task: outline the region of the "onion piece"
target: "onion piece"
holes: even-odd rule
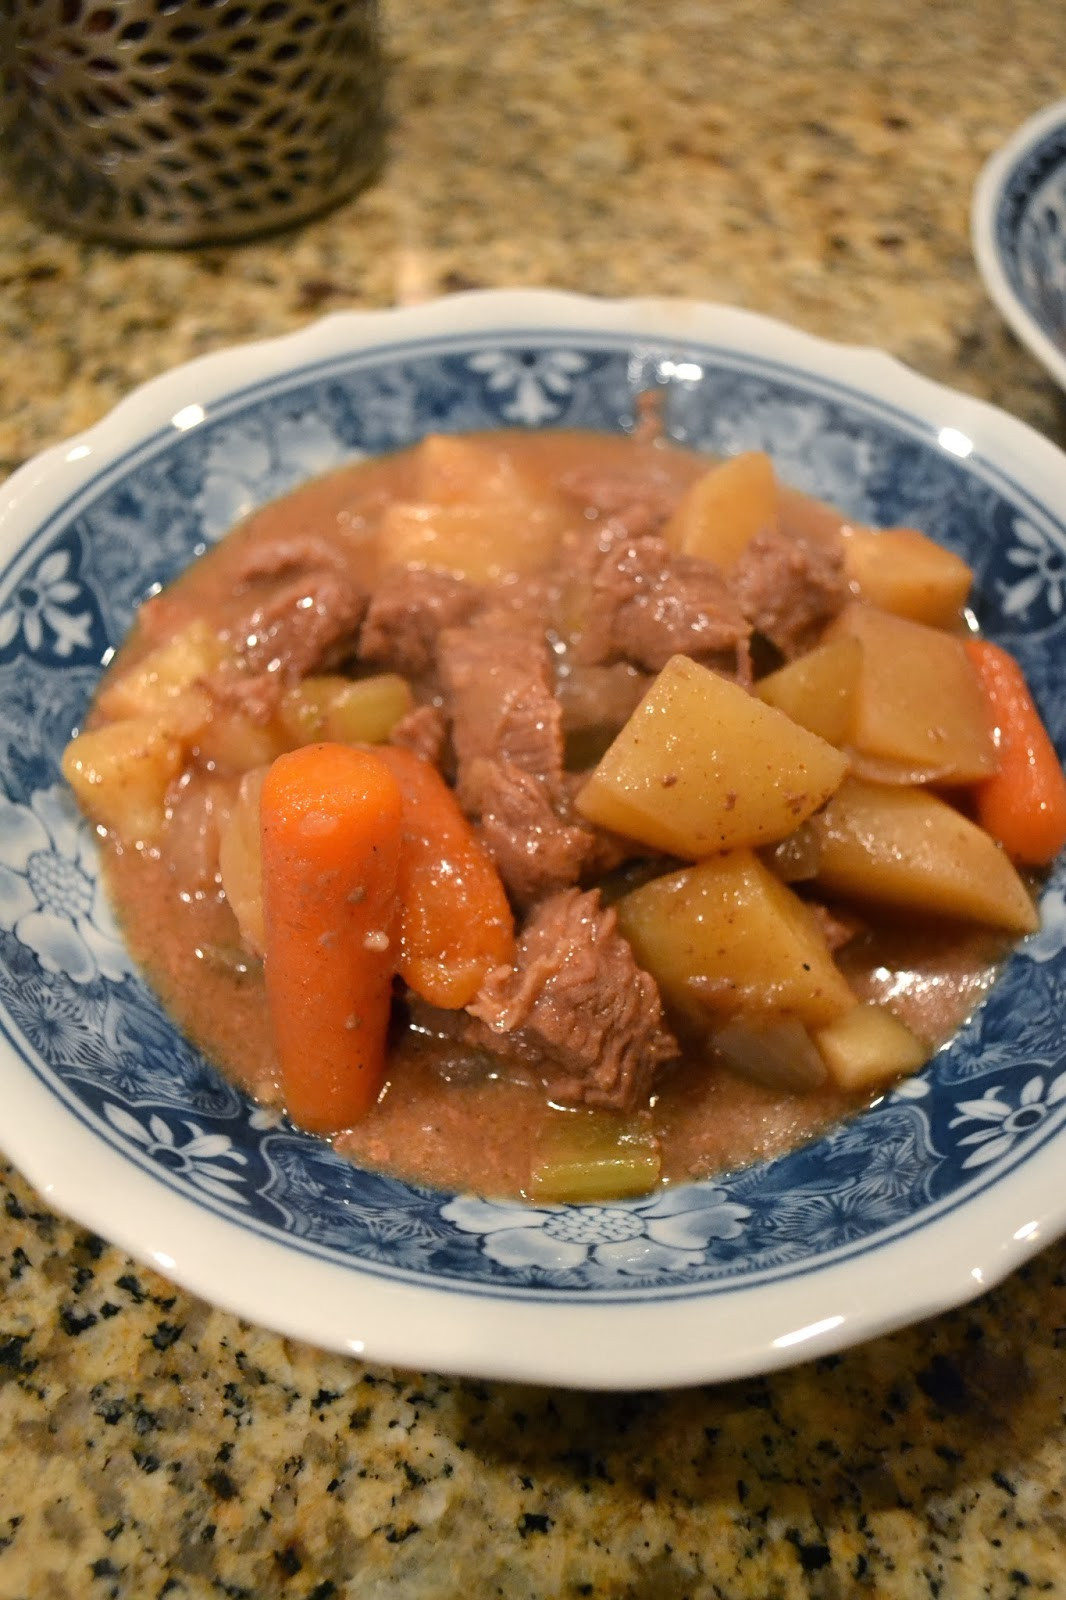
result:
[[[262,957],[265,947],[259,826],[259,807],[260,795],[267,768],[261,767],[248,772],[241,778],[237,795],[229,813],[223,820],[219,832],[219,870],[224,893],[237,922],[241,937],[247,949],[256,957]]]
[[[765,863],[780,880],[786,883],[808,881],[816,877],[821,863],[821,845],[819,837],[815,830],[804,824],[793,833],[765,852]]]
[[[186,772],[170,791],[165,823],[164,848],[169,865],[184,892],[194,892],[214,885],[219,868],[219,833],[237,794],[237,781],[195,772]]]
[[[803,1024],[794,1018],[771,1021],[733,1021],[714,1033],[712,1043],[717,1056],[730,1070],[746,1080],[770,1089],[797,1092],[814,1090],[824,1085],[828,1076],[826,1064]]]
[[[951,777],[950,768],[913,764],[864,754],[848,746],[844,751],[848,759],[851,775],[869,782],[895,786],[905,786],[943,783]]]

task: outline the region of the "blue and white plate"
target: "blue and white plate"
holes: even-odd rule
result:
[[[1013,330],[1062,387],[1066,388],[1066,99],[1031,117],[985,165],[975,189],[972,210],[972,238],[977,264],[990,295]]]
[[[1066,976],[1066,877],[1053,872],[1043,893],[1044,928],[1018,950],[989,1000],[925,1071],[857,1119],[782,1159],[628,1203],[539,1208],[441,1193],[359,1170],[238,1093],[178,1034],[132,966],[99,889],[92,833],[78,820],[60,777],[60,753],[138,604],[254,506],[343,461],[407,445],[429,430],[630,426],[636,392],[661,384],[670,434],[714,454],[766,447],[785,478],[868,522],[919,525],[972,562],[981,624],[1020,656],[1060,747],[1066,743],[1066,458],[1018,422],[921,379],[878,353],[831,345],[744,312],[681,302],[603,302],[544,292],[464,295],[407,311],[335,316],[293,336],[208,357],[150,383],[84,436],[38,457],[0,491],[0,1140],[50,1201],[204,1297],[298,1338],[405,1366],[591,1387],[667,1386],[762,1370],[842,1346],[961,1301],[1002,1276],[1066,1225],[1066,1050],[1061,1023]]]

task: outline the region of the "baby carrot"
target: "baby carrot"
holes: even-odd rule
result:
[[[1056,751],[1045,728],[1018,663],[1004,649],[984,639],[967,640],[966,649],[986,699],[992,723],[998,731],[999,772],[975,786],[977,821],[1001,844],[1016,862],[1037,867],[1049,864],[1066,842],[1066,777]]]
[[[436,769],[409,750],[381,745],[374,751],[389,767],[403,792],[403,841],[399,885],[401,912],[399,973],[419,996],[442,1008],[457,1009],[471,1001],[491,967],[510,962],[514,952],[513,921],[503,885],[496,870],[451,791]]]
[[[389,769],[370,752],[336,744],[316,744],[279,756],[264,777],[260,808],[265,944],[265,976],[269,1013],[287,1108],[295,1122],[315,1132],[332,1132],[350,1125],[372,1105],[384,1077],[392,978],[397,968],[399,904],[397,894],[403,808],[399,785]]]

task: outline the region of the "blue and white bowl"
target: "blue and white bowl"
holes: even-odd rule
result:
[[[1062,387],[1066,388],[1066,99],[1031,117],[985,165],[975,189],[971,217],[973,248],[986,288],[1011,328]]]
[[[335,316],[293,336],[200,359],[145,386],[88,433],[35,459],[0,491],[0,1140],[47,1199],[205,1298],[298,1338],[404,1366],[581,1386],[660,1387],[753,1372],[831,1350],[961,1301],[1002,1276],[1066,1226],[1066,1044],[1066,875],[1053,871],[1043,891],[1044,928],[1016,952],[989,1000],[928,1068],[853,1121],[783,1158],[639,1200],[599,1206],[523,1206],[431,1191],[358,1169],[232,1089],[176,1031],[131,963],[99,888],[93,836],[76,815],[59,774],[60,753],[139,602],[254,506],[341,462],[411,444],[428,430],[629,426],[636,392],[662,384],[668,432],[687,445],[719,454],[767,447],[783,477],[872,523],[920,525],[973,564],[981,625],[1020,657],[1060,748],[1066,748],[1066,458],[1019,422],[926,381],[875,352],[830,345],[746,312],[672,301],[599,302],[545,291],[464,295],[407,311]]]

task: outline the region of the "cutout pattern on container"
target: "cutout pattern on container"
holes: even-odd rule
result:
[[[0,135],[9,172],[26,198],[50,220],[87,235],[133,243],[180,244],[223,242],[297,222],[349,195],[373,173],[380,159],[383,126],[381,58],[376,0],[353,0],[342,6],[311,0],[272,0],[254,6],[226,0],[119,0],[103,5],[77,0],[33,0],[0,20],[0,103],[6,108]]]

